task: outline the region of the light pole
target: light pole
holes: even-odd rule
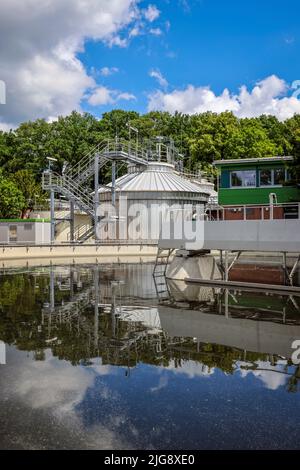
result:
[[[126,123],[127,128],[128,126],[129,132],[129,146],[131,146],[131,131],[135,132],[136,134],[136,157],[138,154],[138,150],[139,134],[139,130],[136,128],[130,125],[130,121]]]
[[[50,209],[51,229],[51,243],[53,243],[55,238],[55,204],[54,193],[53,189],[50,189]],[[52,170],[51,168],[52,162],[56,162],[57,160],[56,158],[48,157],[47,156],[48,164],[48,169],[50,180],[51,182],[51,174]]]

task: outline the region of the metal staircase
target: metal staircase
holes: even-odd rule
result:
[[[98,223],[96,212],[96,202],[88,185],[84,186],[86,182],[93,177],[98,180],[99,172],[106,164],[114,162],[123,162],[132,163],[139,166],[147,166],[150,160],[168,161],[170,163],[181,156],[175,148],[173,144],[168,146],[159,141],[155,143],[150,141],[142,145],[129,141],[116,139],[103,141],[96,146],[75,165],[66,169],[62,175],[60,175],[48,170],[43,173],[42,182],[43,189],[64,195],[70,201],[82,211],[91,216],[92,220],[92,226]],[[90,227],[76,239],[82,243],[92,236],[94,232],[94,228]],[[105,186],[97,183],[97,188],[104,187],[112,191],[116,189],[116,185]]]
[[[51,172],[44,172],[42,180],[43,189],[48,190],[53,190],[53,191],[64,195],[68,200],[73,200],[77,207],[78,207],[83,211],[90,215],[94,219],[94,202],[93,198],[86,189],[82,187],[79,183],[71,179],[66,175],[61,176],[55,173]]]
[[[95,155],[99,155],[99,162],[98,166],[99,170],[105,166],[109,162],[113,160],[117,160],[121,161],[126,160],[141,165],[147,165],[148,161],[148,155],[147,150],[141,146],[135,146],[126,141],[120,140],[121,141],[111,140],[101,142],[95,147],[75,165],[65,172],[65,175],[73,181],[77,183],[81,183],[87,180],[93,176],[95,172]]]

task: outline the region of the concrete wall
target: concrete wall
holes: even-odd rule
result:
[[[135,258],[138,263],[144,258],[148,261],[155,261],[157,252],[157,246],[153,245],[118,245],[102,246],[92,244],[82,245],[63,245],[19,246],[0,246],[0,260],[2,264],[6,261],[11,260],[29,260],[38,259],[48,261],[54,259],[63,259],[69,261],[78,258],[92,258],[106,260],[109,262],[117,262],[122,258],[126,260],[126,256],[131,259]]]

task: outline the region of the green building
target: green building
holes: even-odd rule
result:
[[[271,204],[282,205],[282,218],[290,216],[299,212],[300,192],[300,186],[292,182],[288,168],[288,164],[293,161],[293,157],[273,157],[269,158],[264,158],[221,160],[215,161],[214,164],[220,171],[218,182],[218,202],[220,206],[225,207],[244,206],[248,207],[263,206],[268,206]]]

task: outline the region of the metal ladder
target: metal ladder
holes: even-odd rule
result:
[[[164,249],[158,248],[155,264],[153,271],[153,277],[157,296],[160,302],[164,302],[165,301],[170,300],[170,293],[166,279],[166,275],[170,257],[174,250],[175,249]]]

